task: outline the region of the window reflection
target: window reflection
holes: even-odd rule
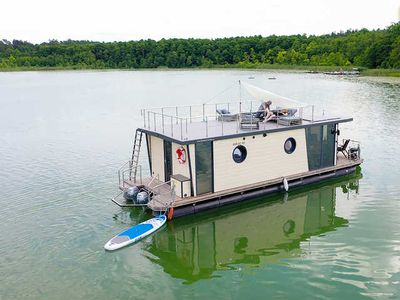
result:
[[[247,154],[247,150],[243,145],[239,145],[234,149],[232,154],[233,158],[233,159],[236,163],[240,163],[244,161],[246,158]]]

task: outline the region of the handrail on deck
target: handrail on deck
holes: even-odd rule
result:
[[[252,113],[257,112],[260,101],[256,101],[221,102],[217,103],[208,103],[192,105],[174,106],[169,106],[150,109],[142,109],[141,112],[143,119],[144,128],[151,130],[157,131],[163,134],[167,134],[172,137],[177,136],[182,140],[188,139],[188,124],[189,124],[196,120],[204,123],[204,131],[205,137],[208,137],[210,120],[220,120],[221,134],[224,135],[224,122],[229,122],[218,118],[217,108],[223,106],[229,110],[232,109],[231,113],[235,114],[239,114],[245,111],[248,111]],[[290,107],[293,108],[297,108],[296,114],[302,119],[308,120],[313,123],[314,121],[315,110],[313,105],[303,107]],[[304,110],[308,110],[307,119],[303,116]],[[239,118],[235,122],[240,123]]]
[[[153,196],[150,202],[149,203],[153,201],[158,203],[162,205],[167,211],[175,201],[176,200],[175,187],[176,186],[172,185],[170,191],[167,193],[170,194],[170,198],[171,200],[169,202],[165,202],[165,203],[158,200],[157,197],[158,196],[164,195],[159,192]],[[152,190],[157,187],[159,188],[164,185],[168,184],[172,181],[168,181],[160,184],[153,188],[152,189]]]
[[[121,171],[121,167],[118,171],[118,174],[119,186],[125,187],[125,174],[131,171],[132,166],[129,167],[129,168],[122,170]],[[137,181],[136,177],[134,183],[138,183],[143,184],[142,169],[142,165],[138,163],[137,167],[139,170],[139,181]],[[123,166],[124,166],[127,164],[125,163]],[[131,180],[131,178],[128,179]],[[127,161],[130,162],[132,161]]]
[[[130,166],[132,162],[133,161],[129,160],[122,165],[121,166],[118,170],[117,173],[118,173],[119,187],[121,184],[121,178],[123,183],[123,173],[121,177],[121,174],[122,170],[129,162]]]

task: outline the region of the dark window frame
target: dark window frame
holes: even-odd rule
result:
[[[241,163],[246,160],[247,156],[247,148],[243,145],[237,145],[232,151],[232,159],[233,159],[235,163]],[[237,160],[235,156],[235,150],[239,150],[241,154],[239,159]]]
[[[292,137],[290,137],[286,139],[283,146],[284,150],[287,154],[293,154],[295,151],[297,147],[297,143],[295,139]],[[293,143],[292,144],[289,150],[286,149],[286,143],[288,143],[289,142]]]

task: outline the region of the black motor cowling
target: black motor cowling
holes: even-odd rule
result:
[[[137,186],[134,186],[130,187],[124,192],[123,197],[128,201],[135,201],[138,193],[139,193],[139,188]]]
[[[149,195],[146,191],[142,191],[137,194],[136,201],[137,204],[147,204],[149,201]]]

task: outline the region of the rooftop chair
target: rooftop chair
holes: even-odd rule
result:
[[[262,103],[256,112],[243,112],[239,114],[240,128],[241,129],[259,129],[259,122],[263,121],[264,117],[264,109]]]
[[[240,128],[243,129],[259,129],[259,122],[262,121],[263,112],[260,114],[259,112],[256,112],[252,113],[240,113]]]
[[[287,126],[297,124],[301,124],[302,120],[301,117],[295,115],[297,111],[297,109],[291,108],[289,109],[287,109],[287,113],[285,114],[282,113],[282,109],[279,109],[275,111],[272,111],[275,113],[276,117],[277,123],[281,125],[285,125]]]
[[[337,147],[337,152],[341,152],[347,159],[348,157],[348,153],[347,148],[349,144],[350,140],[351,139],[346,139],[343,144]]]
[[[236,121],[238,117],[238,114],[232,114],[226,109],[217,109],[216,111],[218,115],[217,119],[219,120],[217,121]]]

